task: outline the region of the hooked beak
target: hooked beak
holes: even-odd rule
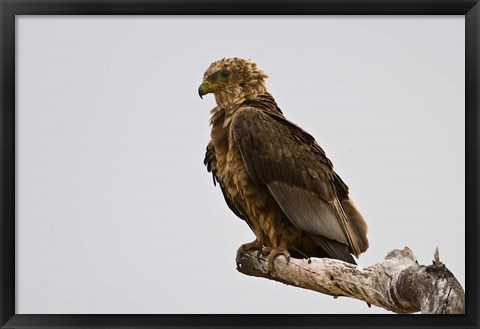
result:
[[[203,100],[203,97],[202,96],[207,94],[210,93],[215,92],[218,88],[208,80],[206,78],[202,83],[198,89],[198,93],[201,99],[202,98]]]

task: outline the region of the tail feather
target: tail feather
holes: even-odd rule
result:
[[[353,264],[357,264],[353,257],[350,253],[347,245],[334,240],[319,236],[312,235],[313,240],[322,248],[329,258],[337,259]]]

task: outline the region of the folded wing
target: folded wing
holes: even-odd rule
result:
[[[367,227],[362,217],[348,198],[348,188],[334,171],[331,163],[313,137],[283,117],[281,113],[275,113],[249,107],[238,110],[230,128],[234,142],[239,149],[248,172],[255,183],[266,185],[271,194],[293,225],[307,233],[333,258],[354,262],[351,253],[357,256],[368,248]]]

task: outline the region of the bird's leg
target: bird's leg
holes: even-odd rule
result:
[[[268,274],[272,273],[274,268],[274,259],[280,255],[286,256],[285,257],[288,263],[290,259],[290,254],[288,251],[285,247],[274,247],[276,248],[269,247],[265,247],[261,250],[263,255],[267,255],[268,253],[267,262],[267,270]]]
[[[261,250],[263,246],[261,242],[257,239],[249,243],[242,244],[237,251],[236,258],[236,262],[238,267],[239,265],[242,257],[242,253],[243,254],[251,250]]]

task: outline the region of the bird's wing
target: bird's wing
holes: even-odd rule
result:
[[[211,141],[207,146],[204,161],[204,165],[207,167],[207,171],[212,173],[213,183],[215,187],[217,181],[219,183],[222,193],[227,204],[231,211],[235,213],[240,219],[246,220],[246,218],[237,206],[234,200],[230,198],[223,185],[219,180],[217,176],[216,157],[214,147]]]
[[[350,222],[339,198],[340,193],[348,202],[348,188],[335,173],[332,165],[319,145],[315,142],[314,138],[299,127],[285,119],[282,115],[264,111],[251,107],[239,109],[232,122],[231,131],[235,143],[239,149],[248,172],[252,179],[258,184],[265,184],[272,195],[291,222],[298,228],[316,238],[317,242],[332,253],[345,254],[345,244],[349,247],[350,252],[357,256],[366,249],[363,245],[362,232],[359,232],[354,224]]]

